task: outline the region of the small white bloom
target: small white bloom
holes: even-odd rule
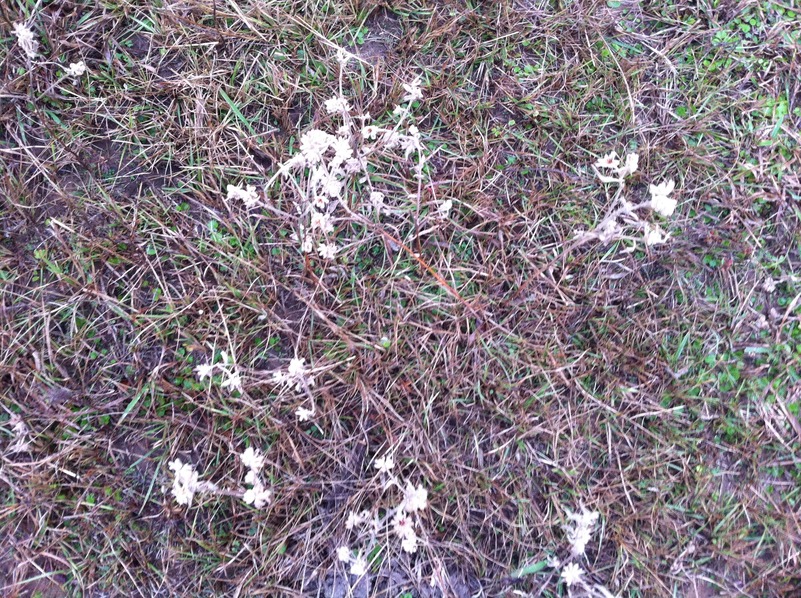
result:
[[[659,226],[652,227],[649,223],[645,223],[644,230],[644,242],[646,246],[652,246],[665,243],[669,239],[669,234],[665,234]]]
[[[289,375],[295,378],[302,378],[306,375],[307,371],[305,364],[305,358],[292,358],[288,367],[287,371]]]
[[[590,541],[597,521],[600,515],[598,512],[590,512],[583,505],[580,513],[576,513],[566,510],[568,519],[572,522],[573,526],[565,526],[566,537],[571,545],[571,550],[574,556],[579,556],[585,553],[586,547]]]
[[[261,483],[257,483],[251,488],[244,492],[243,501],[247,504],[252,504],[255,508],[260,509],[269,503],[272,499],[272,492],[264,487]]]
[[[227,200],[241,200],[245,205],[249,209],[257,206],[259,202],[259,195],[254,185],[248,185],[244,188],[240,185],[228,185],[227,186]]]
[[[33,59],[37,57],[38,42],[35,38],[34,32],[23,23],[15,23],[13,26],[13,32],[17,38],[17,42],[28,57],[28,58]]]
[[[304,253],[311,253],[313,250],[313,246],[314,240],[310,235],[306,235],[301,245],[301,251]]]
[[[304,134],[301,138],[300,147],[300,151],[308,165],[316,165],[321,162],[325,153],[335,140],[335,137],[324,131],[317,129],[312,129]]]
[[[69,68],[64,72],[69,76],[76,78],[82,76],[86,72],[87,68],[84,61],[80,61],[76,63],[70,63]]]
[[[443,218],[447,218],[453,206],[453,200],[448,199],[441,202],[437,209],[438,214]]]
[[[338,136],[332,144],[332,147],[334,151],[334,156],[331,160],[332,168],[339,168],[344,163],[353,157],[353,151],[350,140],[346,137],[342,136]]]
[[[412,102],[419,99],[423,98],[423,93],[421,87],[421,80],[420,76],[416,76],[414,80],[409,84],[403,84],[403,88],[406,93],[403,98],[403,101],[408,102]]]
[[[319,210],[324,210],[330,201],[329,198],[324,195],[320,194],[316,194],[312,201],[312,206]]]
[[[336,245],[328,243],[320,243],[318,246],[318,253],[322,258],[327,259],[334,259],[338,251]]]
[[[342,190],[344,186],[344,182],[338,178],[337,173],[332,173],[321,181],[321,185],[320,189],[321,193],[326,195],[331,198],[338,198],[341,194]]]
[[[401,105],[396,105],[393,111],[393,115],[397,116],[401,116],[404,113],[406,109]]]
[[[677,207],[677,200],[669,197],[676,185],[672,179],[664,183],[649,186],[649,192],[651,196],[650,207],[655,211],[665,217],[671,216]]]
[[[637,171],[639,160],[638,154],[634,153],[629,153],[626,157],[624,164],[618,171],[619,176],[622,178],[633,174]]]
[[[243,392],[242,380],[241,375],[238,371],[227,372],[227,377],[220,385],[221,388],[225,389],[227,388],[232,390],[232,391],[236,390],[240,392]]]
[[[184,505],[191,506],[194,495],[199,489],[198,479],[199,475],[189,463],[185,464],[178,458],[168,464],[168,468],[174,472],[174,476],[172,488],[172,493],[176,501],[180,505]]]
[[[260,483],[259,477],[257,471],[251,469],[246,473],[244,481],[246,485],[256,485]]]
[[[361,131],[363,137],[368,140],[372,140],[376,139],[378,134],[381,130],[378,126],[368,125],[361,128],[363,129]]]
[[[28,427],[20,416],[13,413],[8,421],[14,434],[14,442],[8,446],[9,453],[23,452],[29,449],[31,443],[28,437],[30,431]]]
[[[584,570],[576,563],[570,563],[563,568],[560,576],[568,587],[581,582],[581,579],[584,574]]]
[[[345,113],[350,112],[351,108],[345,98],[340,96],[334,96],[324,102],[326,110],[329,114],[338,113]]]
[[[602,168],[616,169],[620,166],[620,161],[615,151],[612,151],[595,162],[595,167]]]
[[[353,175],[360,172],[364,170],[365,166],[364,160],[360,158],[351,158],[345,161],[344,168],[345,172],[350,175]]]
[[[360,552],[357,557],[352,561],[350,569],[351,574],[359,577],[364,576],[367,572],[368,564],[366,559]]]
[[[341,68],[345,68],[348,62],[352,57],[353,55],[347,52],[343,48],[338,48],[336,52],[336,59],[339,64]]]
[[[322,213],[312,209],[311,218],[311,226],[312,230],[320,229],[325,234],[329,234],[333,232],[334,226],[331,220],[330,214],[326,213]]]
[[[404,500],[402,506],[403,510],[409,513],[425,509],[427,506],[428,491],[420,484],[416,487],[411,484],[411,482],[407,482],[406,488],[404,492]]]
[[[763,290],[768,293],[773,293],[776,288],[776,281],[772,277],[768,277],[763,281],[762,286]]]
[[[400,509],[394,517],[392,523],[394,532],[401,538],[405,538],[411,535],[415,535],[414,525],[411,516],[402,509]]]
[[[598,239],[604,243],[608,243],[619,235],[622,230],[616,219],[609,219],[603,223],[603,225],[599,227],[596,233]]]
[[[369,200],[375,210],[379,211],[383,208],[384,204],[385,196],[382,192],[374,191],[369,194]]]
[[[207,377],[211,377],[212,374],[215,367],[215,365],[211,363],[206,364],[200,364],[195,367],[195,372],[197,376],[199,381],[201,382]]]
[[[351,510],[348,515],[345,525],[346,529],[351,530],[356,527],[362,524],[364,520],[362,516]]]
[[[401,542],[402,549],[407,553],[412,554],[417,551],[418,543],[418,538],[412,529],[412,532],[404,537]]]
[[[313,409],[309,409],[301,406],[296,409],[295,414],[299,422],[303,422],[310,421],[314,414],[315,413]]]
[[[347,563],[351,560],[351,549],[347,546],[340,546],[337,550],[337,557],[339,561]]]
[[[387,473],[391,472],[395,465],[394,458],[390,455],[385,455],[377,459],[376,459],[374,463],[374,467],[381,473]]]
[[[253,449],[253,447],[247,447],[244,452],[240,454],[240,458],[243,465],[251,470],[258,471],[263,467],[265,457],[259,449]]]

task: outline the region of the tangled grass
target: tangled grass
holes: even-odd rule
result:
[[[659,3],[511,0],[406,0],[390,3],[309,0],[13,1],[0,5],[0,491],[0,594],[11,596],[518,596],[522,595],[789,596],[800,587],[801,320],[799,19],[791,4],[764,0]],[[324,103],[342,92],[355,113],[388,122],[418,75],[424,89],[412,113],[426,163],[398,152],[377,159],[350,184],[329,231],[337,253],[301,252],[295,189],[287,179],[263,188],[312,128],[335,132],[341,123]],[[591,167],[612,149],[639,154],[638,172],[626,180],[626,198],[636,204],[649,201],[649,187],[675,178],[675,212],[663,225],[667,243],[636,246],[616,238],[576,244],[577,232],[596,230],[615,198]],[[414,553],[378,534],[368,554],[338,550],[354,542],[347,516],[367,510],[379,516],[407,500],[374,465],[389,454],[399,479],[427,494]],[[246,446],[263,451],[257,480],[264,501],[243,502]],[[178,459],[190,487],[201,479],[216,488],[181,506],[170,491]],[[302,358],[315,384],[276,384],[275,375]],[[381,192],[386,214],[356,209],[373,203]],[[354,55],[342,79],[338,48]]]

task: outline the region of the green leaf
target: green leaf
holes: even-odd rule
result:
[[[514,578],[519,578],[538,573],[545,569],[549,566],[547,561],[539,561],[523,567],[513,572],[511,576]]]

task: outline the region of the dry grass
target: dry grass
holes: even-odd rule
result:
[[[765,1],[678,3],[412,0],[383,5],[362,1],[13,2],[0,5],[0,323],[0,493],[0,593],[5,596],[258,596],[342,596],[344,568],[335,560],[348,510],[368,507],[378,496],[371,461],[396,446],[403,474],[430,488],[424,548],[412,557],[389,545],[356,596],[503,596],[567,594],[550,568],[517,578],[513,572],[567,552],[564,509],[585,504],[602,514],[603,527],[589,547],[584,567],[612,591],[630,596],[791,595],[801,587],[801,424],[801,289],[798,17],[782,3]],[[416,186],[408,163],[385,161],[373,180],[403,209],[377,227],[345,221],[338,234],[351,240],[335,265],[301,255],[292,239],[287,189],[274,188],[270,208],[249,213],[224,199],[228,183],[263,183],[311,125],[331,129],[337,125],[321,106],[337,86],[336,44],[360,56],[345,80],[350,102],[375,116],[392,110],[408,80],[420,72],[427,86],[418,121],[431,157],[430,180],[416,206],[402,203]],[[649,183],[675,177],[680,200],[670,244],[628,254],[619,244],[583,246],[554,261],[578,229],[588,229],[605,212],[607,197],[587,166],[610,149],[639,151],[641,172],[628,191],[641,200]],[[170,502],[167,462],[178,455],[222,487],[240,486],[243,472],[233,455],[249,442],[264,449],[276,501],[259,512],[230,497],[202,497],[189,511]],[[317,369],[315,423],[298,423],[293,412],[303,399],[268,385],[269,372],[298,355]],[[245,392],[237,396],[196,380],[192,369],[221,350],[233,352],[245,370]],[[38,33],[44,58],[32,67],[14,42],[10,25],[25,20]],[[12,453],[12,413],[32,430],[29,450]],[[91,71],[78,82],[63,77],[63,66],[83,58]],[[443,223],[428,215],[437,200],[454,200],[452,217]],[[401,239],[420,260],[389,240]]]

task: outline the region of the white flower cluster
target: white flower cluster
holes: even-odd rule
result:
[[[275,385],[285,387],[294,387],[296,392],[303,392],[314,386],[315,382],[310,369],[306,367],[304,358],[292,358],[285,372],[281,370],[273,372],[272,376],[272,380]],[[302,422],[310,420],[315,414],[315,409],[313,403],[311,409],[302,406],[298,407],[295,413],[298,420]]]
[[[217,486],[209,482],[200,482],[198,473],[190,463],[184,463],[178,458],[168,464],[169,469],[174,472],[173,482],[171,491],[176,501],[180,505],[191,506],[192,501],[196,493],[212,493],[217,491]]]
[[[580,233],[579,237],[583,239],[596,239],[604,243],[617,239],[626,238],[624,231],[626,226],[637,229],[642,232],[642,239],[646,247],[666,243],[670,236],[657,224],[653,224],[640,217],[637,213],[637,209],[648,208],[664,217],[672,216],[677,206],[677,200],[670,197],[676,185],[673,180],[657,185],[650,185],[649,190],[651,197],[650,201],[635,205],[629,202],[623,194],[626,178],[636,173],[639,165],[639,155],[631,152],[623,160],[613,151],[593,163],[593,169],[601,182],[617,184],[618,188],[615,198],[617,205],[613,205],[613,209],[599,224],[593,231]],[[627,251],[632,251],[636,248],[636,244]]]
[[[245,477],[245,484],[252,486],[243,493],[243,501],[247,504],[251,505],[260,510],[272,500],[272,492],[265,487],[260,477],[260,473],[264,463],[264,456],[260,450],[248,447],[239,456],[242,463],[248,470]]]
[[[594,511],[588,511],[582,504],[581,509],[581,513],[574,513],[566,508],[567,517],[571,524],[564,527],[567,539],[571,546],[571,551],[574,556],[580,556],[585,554],[586,547],[590,541],[600,514]]]
[[[227,200],[239,200],[243,202],[248,209],[256,207],[259,202],[259,195],[254,185],[237,185],[227,184]]]
[[[396,487],[402,491],[401,501],[394,507],[386,510],[381,517],[378,510],[365,510],[358,513],[353,511],[349,512],[345,525],[347,530],[358,534],[361,546],[356,552],[348,545],[339,546],[337,556],[340,561],[350,564],[350,573],[357,576],[365,575],[368,565],[365,555],[371,553],[380,536],[395,537],[399,539],[402,550],[413,555],[421,542],[416,529],[419,524],[419,513],[428,507],[428,491],[422,484],[414,485],[408,480],[404,486],[392,472],[395,466],[395,461],[391,454],[376,458],[373,465],[385,481],[383,488]]]
[[[8,424],[10,424],[14,437],[14,442],[9,445],[7,449],[9,453],[14,453],[27,451],[30,446],[31,442],[29,438],[30,430],[28,426],[20,416],[16,414],[11,414]]]
[[[38,42],[35,38],[35,34],[29,27],[22,23],[15,23],[13,26],[13,33],[17,38],[17,42],[29,59],[33,59],[37,57],[38,53]]]
[[[82,60],[76,63],[70,63],[69,68],[65,70],[65,74],[74,78],[80,77],[86,72],[87,68],[85,63]]]
[[[563,526],[566,537],[571,547],[571,559],[577,559],[584,556],[587,546],[591,540],[600,516],[598,512],[587,510],[582,504],[580,513],[575,513],[565,508],[569,523]],[[576,562],[569,559],[569,562],[562,563],[557,558],[553,558],[548,561],[548,566],[552,568],[561,569],[560,578],[569,589],[569,595],[574,595],[573,588],[577,589],[581,594],[595,598],[616,598],[605,586],[585,579],[586,571]]]
[[[195,372],[198,378],[201,382],[207,377],[211,378],[213,376],[215,369],[221,371],[224,377],[223,381],[220,383],[220,387],[224,389],[236,390],[243,393],[242,378],[239,369],[233,357],[228,355],[224,350],[220,352],[222,361],[215,364],[213,363],[201,364],[195,367]]]
[[[335,242],[337,207],[344,206],[343,211],[350,211],[345,202],[352,179],[357,176],[369,187],[369,201],[378,214],[384,208],[384,194],[373,189],[369,178],[365,176],[369,157],[386,150],[401,149],[405,160],[417,152],[416,176],[421,179],[425,160],[420,132],[416,126],[410,124],[403,133],[401,128],[411,111],[413,103],[423,97],[422,82],[418,75],[411,83],[403,85],[405,106],[396,106],[394,115],[399,117],[393,129],[365,123],[370,119],[369,114],[354,115],[350,104],[343,91],[343,72],[352,56],[340,49],[336,54],[340,67],[338,92],[323,103],[327,112],[341,119],[342,123],[334,133],[315,128],[307,131],[301,136],[297,153],[281,165],[265,186],[267,190],[278,177],[293,178],[292,187],[297,191],[295,206],[299,221],[297,231],[292,236],[303,253],[314,253],[324,260],[334,260],[341,250]],[[229,186],[229,197],[238,197],[248,205],[256,202],[248,190],[233,190]],[[449,207],[438,211],[446,216]]]

